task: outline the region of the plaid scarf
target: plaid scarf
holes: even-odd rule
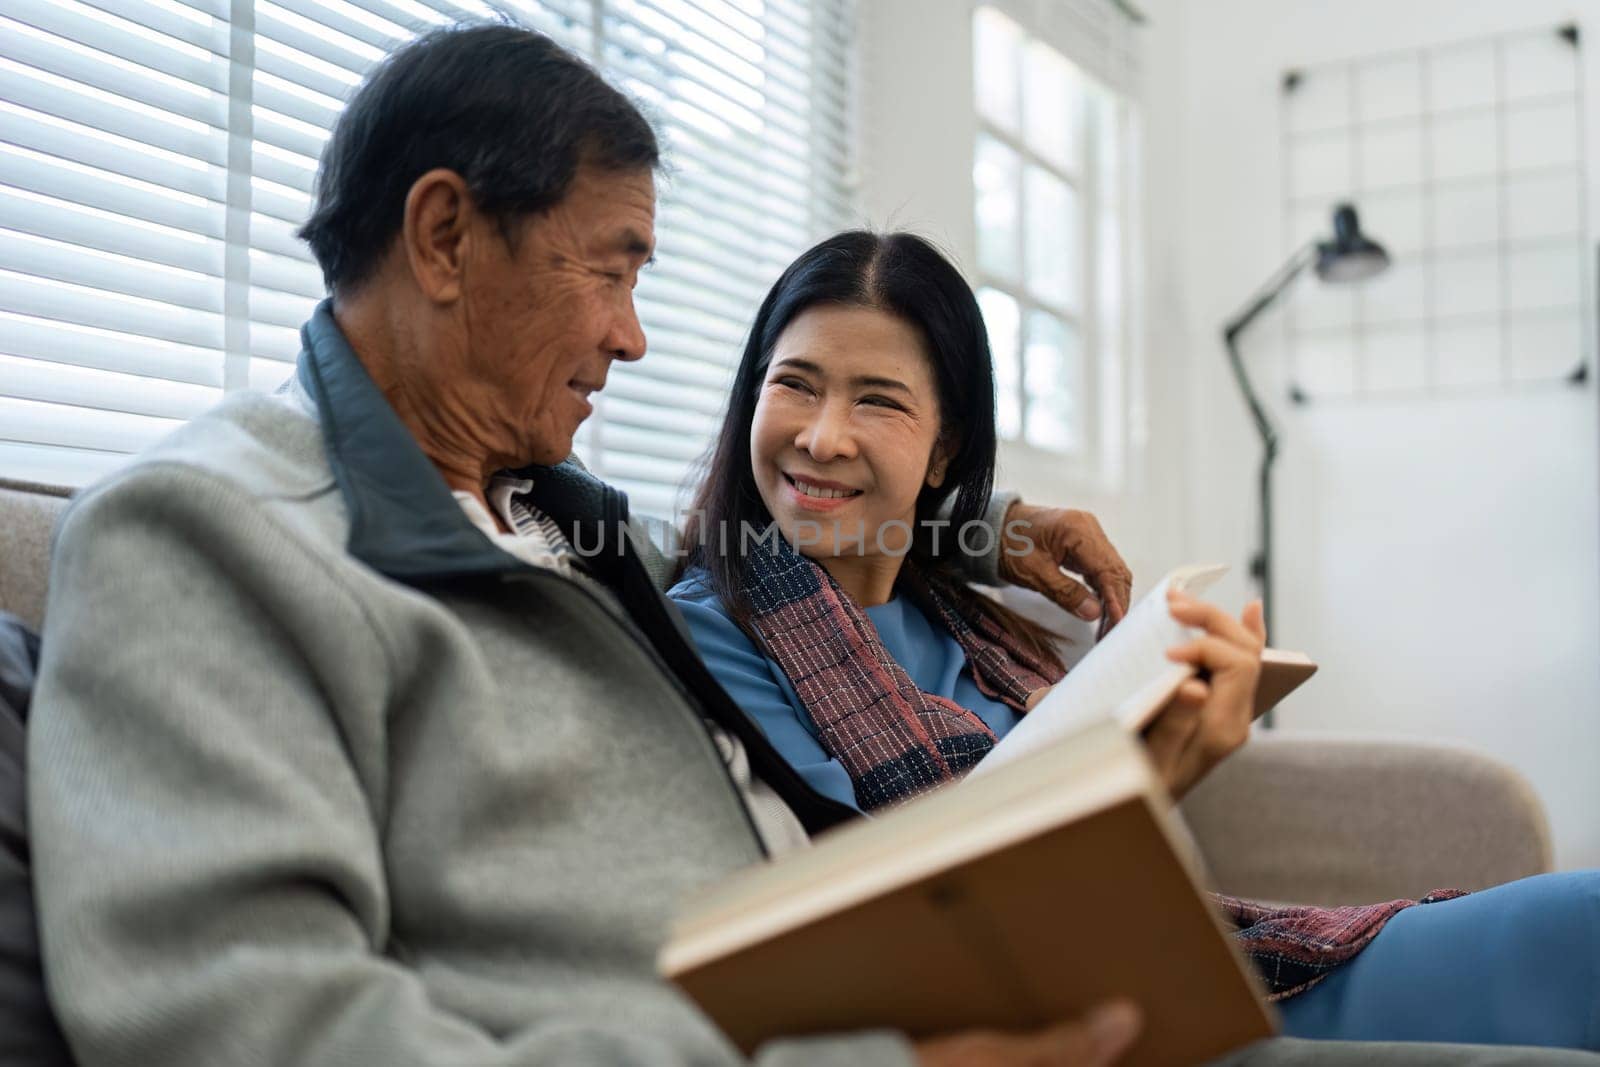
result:
[[[747,560],[743,589],[752,608],[751,624],[771,657],[787,676],[818,731],[822,747],[848,771],[862,810],[873,811],[960,777],[993,747],[996,736],[976,714],[946,698],[921,691],[885,648],[865,611],[821,567],[779,539],[775,553],[753,552]],[[1270,907],[1218,894],[1210,894],[1275,1002],[1307,990],[1364,949],[1399,910],[1465,895],[1457,890],[1439,890],[1420,899],[1347,907]],[[907,559],[899,586],[962,645],[979,691],[1020,711],[1032,691],[1060,680],[1060,669],[1030,654],[985,611],[978,595],[959,585],[928,574]]]
[[[821,567],[780,540],[775,552],[755,551],[747,560],[743,589],[752,608],[751,626],[789,679],[819,733],[822,747],[848,771],[862,810],[873,811],[959,777],[992,749],[996,736],[977,714],[946,698],[920,690],[884,646],[866,612]],[[966,653],[978,690],[1021,711],[1030,693],[1060,680],[1061,669],[1032,655],[983,611],[975,593],[926,575],[909,559],[902,569],[900,587],[951,633]]]

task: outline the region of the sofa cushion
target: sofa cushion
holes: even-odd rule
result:
[[[71,1058],[45,998],[31,885],[25,801],[25,725],[39,647],[38,638],[13,615],[0,613],[0,1063],[25,1067],[70,1066]]]
[[[36,630],[41,627],[44,610],[50,541],[54,526],[67,503],[67,490],[60,488],[10,481],[0,477],[0,611],[13,613]]]

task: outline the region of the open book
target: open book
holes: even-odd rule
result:
[[[1067,1019],[1112,996],[1130,997],[1145,1013],[1142,1037],[1120,1064],[1133,1067],[1202,1062],[1272,1033],[1274,1020],[1241,956],[1222,929],[1170,827],[1170,804],[1138,740],[1113,720],[1102,719],[1010,762],[1005,770],[928,793],[895,809],[820,836],[814,845],[742,873],[693,902],[676,924],[658,964],[746,1053],[770,1038],[888,1027],[920,1038],[975,1027],[1028,1029]]]
[[[1166,600],[1170,588],[1198,597],[1226,572],[1226,565],[1191,565],[1175,569],[1145,595],[1109,633],[1004,737],[970,774],[983,774],[1101,718],[1113,717],[1133,733],[1142,732],[1196,669],[1166,658],[1166,651],[1199,635],[1201,631],[1178,622],[1171,614]],[[1258,717],[1317,671],[1314,662],[1299,653],[1267,649],[1262,655],[1262,674],[1257,689],[1255,713]]]

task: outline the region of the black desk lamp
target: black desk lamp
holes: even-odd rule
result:
[[[1259,548],[1251,562],[1251,574],[1259,581],[1266,623],[1270,629],[1274,618],[1272,593],[1271,470],[1277,455],[1278,436],[1245,373],[1237,343],[1239,336],[1308,266],[1314,265],[1316,275],[1326,283],[1352,283],[1370,278],[1386,269],[1391,261],[1383,247],[1362,234],[1354,206],[1340,203],[1333,212],[1333,240],[1311,240],[1291,257],[1224,328],[1223,335],[1233,373],[1252,415],[1263,446],[1259,480]]]

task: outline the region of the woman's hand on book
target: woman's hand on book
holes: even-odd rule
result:
[[[1181,797],[1208,772],[1247,740],[1253,717],[1255,692],[1260,673],[1260,657],[1266,641],[1261,601],[1249,603],[1238,620],[1215,606],[1173,591],[1168,599],[1174,619],[1205,631],[1202,636],[1167,651],[1168,659],[1194,666],[1201,675],[1184,682],[1172,700],[1144,733],[1148,750],[1171,795]]]
[[[1135,1041],[1142,1026],[1138,1008],[1126,1001],[1115,1001],[1097,1006],[1080,1019],[1031,1032],[1016,1033],[982,1030],[965,1031],[917,1043],[916,1052],[923,1067],[1110,1067]]]

